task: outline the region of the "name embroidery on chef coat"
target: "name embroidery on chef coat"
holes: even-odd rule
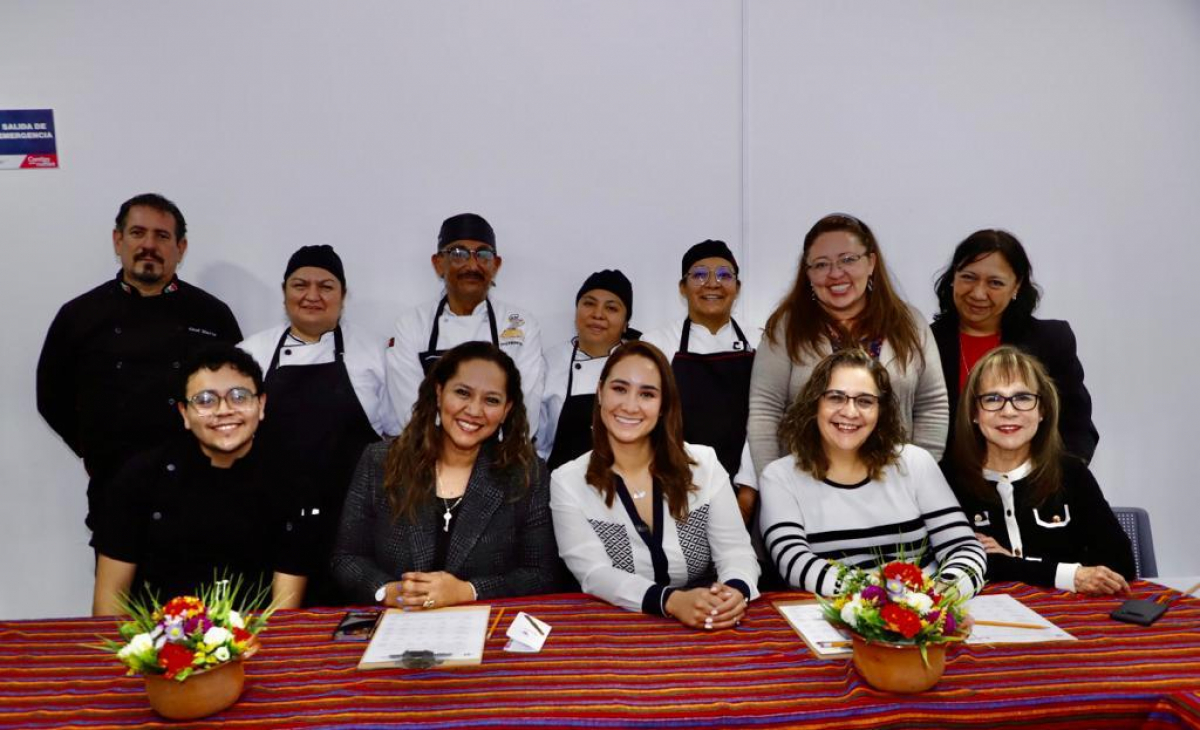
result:
[[[524,345],[525,334],[522,328],[525,326],[525,322],[518,313],[513,313],[508,315],[507,322],[507,326],[499,335],[501,347],[512,345]]]

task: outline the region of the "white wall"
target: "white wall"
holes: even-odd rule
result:
[[[0,404],[0,617],[81,614],[89,607],[92,562],[83,520],[85,479],[80,464],[36,414],[33,372],[45,329],[60,304],[114,274],[110,221],[122,199],[152,189],[176,199],[189,219],[191,246],[181,276],[228,300],[248,334],[281,317],[278,282],[288,254],[303,243],[332,243],[345,259],[350,292],[347,316],[386,335],[398,310],[437,293],[428,261],[441,219],[467,209],[482,213],[495,225],[505,263],[496,294],[537,311],[550,344],[569,335],[572,295],[587,272],[619,265],[636,283],[634,325],[646,329],[683,313],[674,288],[681,251],[707,236],[727,239],[745,264],[744,321],[756,327],[788,285],[803,232],[825,211],[850,210],[876,228],[895,274],[914,303],[930,312],[932,276],[958,240],[979,226],[1007,226],[1027,243],[1047,294],[1041,313],[1070,320],[1078,333],[1102,437],[1094,468],[1113,501],[1146,505],[1153,514],[1162,573],[1200,573],[1184,504],[1187,475],[1180,454],[1191,445],[1187,406],[1197,404],[1181,357],[1196,354],[1195,328],[1185,317],[1200,301],[1185,279],[1192,232],[1200,228],[1200,84],[1200,6],[1188,0],[1147,2],[837,3],[716,0],[668,2],[460,1],[431,3],[44,2],[0,0],[0,108],[54,108],[62,170],[0,173],[0,219],[12,314],[0,375],[7,388]]]

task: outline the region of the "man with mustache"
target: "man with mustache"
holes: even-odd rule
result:
[[[37,400],[39,412],[83,462],[89,477],[87,526],[94,531],[104,500],[105,485],[134,453],[154,446],[183,431],[176,405],[176,385],[183,360],[199,346],[216,342],[235,343],[243,338],[235,318],[227,305],[196,287],[179,280],[175,274],[187,248],[186,223],[177,205],[159,194],[141,194],[121,204],[112,235],[113,247],[122,268],[114,278],[63,305],[49,328],[37,368]]]
[[[437,251],[431,258],[433,268],[444,284],[445,292],[439,300],[427,302],[405,313],[398,319],[386,358],[389,395],[401,428],[408,423],[421,381],[445,351],[468,341],[490,341],[512,358],[520,371],[522,390],[528,413],[530,435],[536,433],[538,412],[542,396],[545,368],[541,350],[540,327],[527,311],[489,298],[489,291],[503,261],[496,251],[495,234],[490,224],[478,214],[464,213],[446,219],[440,228]]]

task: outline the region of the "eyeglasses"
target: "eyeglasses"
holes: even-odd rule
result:
[[[856,267],[868,254],[864,253],[862,254],[847,254],[837,257],[835,261],[822,258],[805,265],[808,269],[819,277],[823,277],[829,274],[835,269],[842,271],[847,271]]]
[[[461,245],[454,245],[441,250],[439,253],[450,260],[453,265],[465,265],[473,256],[480,265],[485,266],[493,264],[497,256],[495,249],[484,247],[473,250]]]
[[[1040,401],[1040,396],[1033,393],[1023,392],[1009,396],[1005,396],[998,393],[984,393],[977,398],[980,408],[986,411],[994,412],[1003,410],[1006,404],[1011,403],[1015,410],[1025,412],[1035,409]]]
[[[705,285],[711,278],[715,276],[716,282],[720,285],[729,285],[736,281],[736,275],[728,266],[719,266],[714,271],[705,266],[696,266],[689,270],[686,277],[689,283],[697,287]]]
[[[880,401],[880,397],[873,394],[865,394],[852,395],[840,390],[828,390],[821,394],[825,402],[835,407],[839,408],[843,407],[852,401],[858,409],[866,411],[871,410],[877,407]]]
[[[192,406],[200,416],[212,415],[218,408],[219,404],[223,401],[232,409],[238,411],[251,411],[257,403],[258,395],[248,389],[241,387],[233,387],[223,395],[211,390],[204,390],[186,399],[186,403]]]

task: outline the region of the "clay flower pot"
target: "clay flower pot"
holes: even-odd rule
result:
[[[865,682],[876,689],[896,693],[920,693],[932,687],[940,680],[945,668],[946,643],[932,643],[926,645],[928,663],[923,660],[920,650],[917,646],[868,641],[854,634],[853,639],[853,664]]]
[[[190,720],[206,717],[232,706],[241,695],[245,679],[243,663],[237,659],[191,675],[182,682],[159,675],[144,675],[147,694],[151,707],[164,718],[175,720]]]

